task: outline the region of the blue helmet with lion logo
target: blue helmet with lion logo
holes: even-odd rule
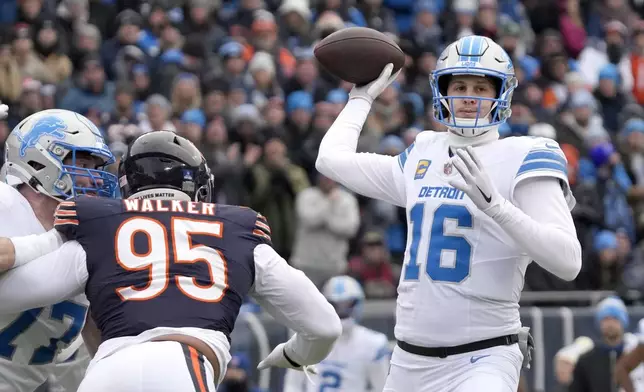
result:
[[[89,119],[77,113],[65,110],[51,109],[36,113],[24,119],[13,129],[6,142],[5,161],[0,180],[13,185],[26,184],[36,191],[60,200],[65,200],[80,194],[89,194],[104,197],[117,197],[117,177],[105,170],[106,166],[114,163],[114,157],[107,146],[100,131]]]

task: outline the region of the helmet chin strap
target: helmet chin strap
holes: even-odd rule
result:
[[[150,189],[138,192],[130,196],[129,199],[142,199],[165,200],[171,200],[192,201],[190,197],[186,194],[182,192],[175,189],[165,188],[157,188],[153,189]]]

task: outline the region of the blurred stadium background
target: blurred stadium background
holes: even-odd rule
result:
[[[525,373],[529,391],[559,391],[553,369],[554,353],[580,336],[600,337],[593,317],[595,304],[609,293],[619,294],[629,306],[632,332],[644,314],[639,301],[644,282],[644,214],[644,2],[638,0],[75,0],[0,0],[0,100],[11,105],[9,118],[0,122],[0,148],[11,129],[30,113],[49,108],[65,108],[86,115],[103,131],[114,154],[121,157],[131,139],[144,132],[169,128],[191,139],[200,147],[216,172],[217,202],[247,205],[268,216],[277,250],[319,285],[332,276],[347,272],[361,281],[369,298],[363,323],[392,336],[395,290],[406,239],[405,212],[400,208],[355,196],[316,174],[314,164],[319,142],[347,100],[350,86],[319,69],[311,52],[316,41],[346,26],[368,26],[391,34],[408,56],[405,73],[376,100],[360,139],[359,150],[395,155],[404,150],[422,129],[443,130],[432,121],[428,77],[444,45],[471,33],[489,36],[501,44],[513,58],[520,85],[513,98],[513,118],[501,129],[502,135],[534,135],[557,139],[569,161],[569,179],[578,202],[573,214],[584,252],[584,267],[576,282],[562,282],[533,264],[528,268],[521,309],[524,324],[531,326],[538,346],[532,369]],[[248,304],[233,338],[238,366],[249,370],[249,382],[271,391],[280,391],[280,371],[257,374],[254,369],[259,357],[288,334]]]

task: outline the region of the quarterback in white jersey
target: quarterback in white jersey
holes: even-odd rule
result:
[[[329,280],[324,286],[322,292],[327,299],[335,308],[342,322],[343,328],[342,335],[336,342],[332,351],[317,367],[317,374],[312,377],[312,382],[307,382],[306,375],[299,371],[287,370],[283,392],[351,392],[382,391],[388,371],[391,352],[386,335],[357,324],[359,319],[364,299],[364,293],[359,283],[354,279],[348,276],[337,276]]]
[[[55,209],[59,202],[80,193],[91,192],[104,196],[115,196],[116,177],[99,169],[105,165],[113,162],[113,157],[107,148],[99,131],[89,120],[73,112],[58,110],[48,110],[30,116],[22,121],[8,137],[5,154],[6,162],[1,172],[0,193],[0,236],[23,236],[44,233],[53,227]],[[56,387],[69,392],[77,390],[90,357],[84,347],[79,351],[80,336],[86,317],[88,302],[83,293],[50,306],[40,307],[20,313],[0,314],[0,392],[32,392],[49,378],[55,380]],[[76,347],[68,358],[62,358],[60,352],[67,347]]]
[[[349,101],[322,141],[316,164],[318,171],[360,194],[407,208],[408,240],[398,291],[395,333],[397,344],[392,355],[391,368],[384,391],[451,391],[464,392],[477,391],[485,384],[485,391],[516,391],[527,345],[522,339],[519,303],[526,268],[532,260],[562,279],[573,280],[581,269],[581,249],[570,212],[575,202],[568,184],[566,158],[555,141],[541,138],[516,137],[499,140],[498,128],[511,114],[511,98],[517,84],[511,59],[500,46],[487,37],[467,36],[449,45],[438,58],[437,66],[430,79],[433,95],[433,110],[435,119],[447,127],[447,132],[422,131],[411,146],[397,157],[355,152],[358,138],[373,101],[396,78],[389,63],[378,79],[365,86],[352,88]]]

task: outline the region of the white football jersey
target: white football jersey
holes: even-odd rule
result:
[[[516,333],[521,325],[519,315],[519,301],[524,282],[524,275],[530,259],[494,220],[478,209],[463,192],[449,185],[448,180],[460,179],[457,170],[449,164],[448,133],[426,131],[418,135],[414,144],[398,156],[397,179],[402,171],[400,204],[406,206],[408,217],[408,243],[398,291],[395,334],[397,339],[421,346],[451,346]],[[567,178],[567,163],[564,155],[557,143],[549,139],[526,137],[511,137],[475,147],[476,154],[501,195],[513,203],[513,192],[518,183],[527,178],[549,176],[560,179],[570,209],[574,204]]]
[[[318,375],[310,375],[312,382],[308,380],[302,371],[288,369],[286,373],[283,392],[347,392],[382,391],[388,372],[390,356],[390,350],[387,337],[383,334],[356,324],[349,333],[344,333],[336,342],[333,349],[326,359],[317,365]]]
[[[87,299],[84,295],[47,307],[34,309],[18,314],[0,314],[0,392],[31,392],[47,380],[48,375],[56,372],[54,366],[57,353],[78,338],[85,321],[88,305]],[[5,237],[21,236],[44,233],[45,230],[38,220],[27,200],[14,188],[4,183],[0,183],[0,214],[3,222],[0,226],[0,236]],[[74,361],[77,357],[72,357],[69,362]],[[26,286],[25,291],[30,289]]]

